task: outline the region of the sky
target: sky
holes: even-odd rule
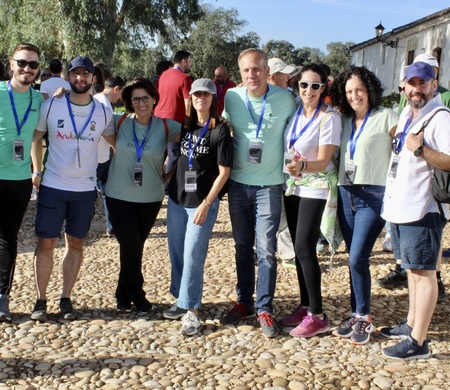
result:
[[[203,3],[211,4],[214,8],[237,9],[240,19],[246,20],[248,24],[242,32],[255,31],[261,38],[262,45],[271,39],[278,40],[286,40],[291,43],[298,49],[306,46],[320,49],[327,54],[326,45],[331,42],[350,42],[359,43],[375,37],[375,28],[381,21],[385,29],[384,33],[388,33],[393,29],[412,22],[444,9],[450,7],[450,0],[322,0],[202,0]]]

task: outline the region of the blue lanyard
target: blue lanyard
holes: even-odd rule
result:
[[[150,119],[149,124],[147,128],[147,131],[141,143],[139,143],[135,130],[135,119],[133,119],[132,123],[132,127],[134,136],[136,152],[137,160],[138,164],[140,163],[143,153],[144,147],[146,140],[147,136],[149,133],[152,123],[153,116],[151,116]]]
[[[192,142],[193,132],[190,132],[189,142],[188,147],[188,166],[191,171],[193,165],[192,164],[193,154],[199,143],[200,143],[206,132],[209,127],[210,122],[210,118],[209,118],[206,123],[202,130],[202,131],[194,147],[192,149]]]
[[[321,99],[315,111],[313,116],[308,122],[300,131],[298,134],[296,134],[297,124],[303,110],[303,105],[301,104],[297,111],[292,130],[290,138],[289,147],[289,151],[297,141],[304,133],[310,126],[317,117],[322,105],[322,101]]]
[[[185,73],[182,69],[177,66],[174,66],[174,68],[182,72],[183,73]]]
[[[396,147],[396,154],[399,154],[402,149],[404,145],[404,140],[407,133],[408,128],[410,125],[412,121],[412,115],[411,115],[406,122],[402,133],[401,134],[398,143]]]
[[[256,137],[257,139],[261,128],[265,110],[266,103],[268,92],[269,94],[269,85],[267,85],[267,90],[263,98],[263,101],[258,123],[256,133]],[[251,107],[248,95],[248,90],[246,90],[246,103],[247,107],[252,119],[253,123],[256,124],[253,115],[251,111]]]
[[[87,120],[84,125],[80,133],[78,134],[73,112],[71,107],[71,103],[69,98],[70,92],[66,96],[66,100],[70,118],[72,123],[73,129],[74,130],[77,141],[78,142],[81,137],[88,126],[92,118],[96,106],[93,98],[91,101],[92,103],[92,108]]]
[[[359,132],[356,138],[354,138],[355,130],[354,123],[354,119],[352,122],[352,130],[349,142],[350,146],[350,160],[353,160],[354,155],[356,147],[356,144],[364,129],[366,123],[370,115],[371,111],[371,109],[369,109],[365,116],[364,120],[362,124]]]
[[[30,102],[23,119],[21,123],[19,123],[18,115],[16,109],[13,95],[12,91],[11,82],[8,82],[7,85],[8,92],[14,117],[18,134],[19,138],[20,137],[21,131],[27,120],[31,111],[32,103],[32,91],[30,87]]]

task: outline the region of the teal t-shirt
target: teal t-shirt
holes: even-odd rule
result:
[[[291,93],[276,86],[270,84],[261,128],[257,139],[263,142],[262,158],[260,163],[248,162],[249,143],[256,139],[256,132],[263,102],[263,96],[256,98],[249,97],[250,112],[246,103],[246,94],[247,88],[234,88],[228,90],[225,99],[225,108],[222,115],[231,122],[233,131],[234,159],[230,177],[233,181],[248,185],[276,185],[284,183],[284,175],[282,171],[284,152],[284,141],[283,136],[286,126],[296,109],[295,101]]]
[[[30,154],[34,131],[38,122],[40,107],[43,100],[41,93],[31,88],[32,107],[27,120],[21,129],[21,133],[19,137],[17,128],[6,84],[5,82],[0,82],[0,180],[25,180],[31,178],[31,159]],[[14,102],[16,109],[19,123],[22,123],[27,109],[30,102],[30,91],[22,93],[13,91]],[[14,161],[13,154],[14,140],[20,139],[23,140],[24,149],[23,147],[24,159],[20,161]]]
[[[137,165],[137,157],[132,124],[135,118],[131,117],[127,117],[122,123],[118,132],[115,153],[111,163],[105,192],[108,197],[131,202],[142,203],[147,203],[161,201],[164,197],[164,184],[162,174],[162,169],[167,142],[172,140],[181,132],[181,124],[175,121],[167,119],[168,131],[167,141],[164,125],[161,118],[154,117],[152,125],[146,139],[142,156],[140,163],[143,169],[143,175],[142,186],[134,187],[134,169]],[[141,143],[146,135],[148,126],[141,125],[135,121],[135,129],[138,141]],[[116,127],[120,119],[123,114],[115,114],[114,119]]]

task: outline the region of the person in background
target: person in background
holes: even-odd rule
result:
[[[127,112],[133,116],[114,115],[117,137],[114,157],[111,162],[106,189],[106,201],[113,228],[120,247],[120,269],[116,291],[117,313],[130,313],[132,302],[140,314],[150,313],[152,305],[146,297],[144,289],[144,278],[142,272],[142,259],[145,242],[156,219],[164,197],[164,179],[162,170],[167,142],[179,139],[181,125],[175,121],[162,119],[153,114],[154,108],[158,103],[159,92],[149,79],[141,78],[133,81],[122,90],[122,98]]]
[[[95,67],[94,80],[94,84],[92,89],[92,93],[93,95],[102,92],[104,88],[105,84],[105,78],[103,72],[103,71],[100,67],[96,66]]]
[[[63,67],[61,61],[57,59],[52,59],[49,65],[49,68],[51,73],[51,77],[46,80],[41,82],[40,90],[45,100],[54,96],[57,90],[64,87],[64,90],[70,90],[70,85],[68,81],[63,79],[61,75],[63,71]]]
[[[172,268],[171,293],[177,298],[177,302],[168,310],[163,313],[165,318],[176,319],[182,317],[181,334],[191,336],[197,333],[202,325],[198,317],[198,311],[202,305],[203,276],[209,241],[219,210],[220,193],[229,177],[233,154],[233,146],[229,128],[219,121],[216,87],[210,79],[199,79],[193,82],[190,94],[191,102],[185,125],[181,134],[181,152],[175,173],[169,184],[169,198],[167,214],[167,228],[169,251]]]
[[[166,60],[161,60],[156,66],[156,76],[153,81],[157,89],[159,89],[159,79],[164,72],[169,69],[173,68],[174,65],[172,61]]]
[[[374,73],[364,67],[352,67],[337,77],[332,86],[332,103],[342,115],[342,136],[340,150],[338,216],[345,242],[349,253],[351,315],[332,333],[340,337],[349,338],[353,344],[365,344],[369,342],[371,333],[374,329],[371,317],[371,291],[370,256],[373,247],[386,222],[380,216],[389,162],[392,140],[397,125],[398,117],[396,113],[381,106],[383,89],[380,81]]]
[[[215,69],[213,82],[216,88],[216,94],[218,102],[218,111],[219,115],[223,115],[222,114],[224,107],[225,96],[227,91],[231,88],[236,88],[236,83],[229,78],[228,71],[226,67],[221,65]]]
[[[286,89],[288,85],[288,81],[291,73],[295,71],[295,67],[287,64],[279,58],[269,58],[268,63],[270,70],[269,76],[267,81],[269,84],[276,85],[282,89]]]

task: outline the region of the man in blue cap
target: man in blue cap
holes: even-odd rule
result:
[[[436,92],[437,82],[434,70],[428,63],[416,62],[405,68],[405,92],[408,104],[402,111],[397,128],[399,132],[396,136],[387,180],[382,217],[391,223],[392,244],[395,258],[402,259],[402,267],[407,271],[409,295],[409,310],[407,318],[401,321],[397,326],[382,328],[380,333],[387,338],[404,339],[399,344],[384,348],[382,352],[386,357],[403,360],[425,358],[430,356],[427,337],[428,328],[436,305],[438,290],[436,279],[436,267],[439,253],[443,227],[450,214],[448,205],[442,204],[442,216],[438,205],[431,193],[430,170],[434,167],[450,171],[450,112],[442,103],[440,94]]]
[[[95,70],[92,61],[87,57],[74,57],[69,66],[69,80],[71,91],[63,97],[49,99],[44,102],[41,108],[40,118],[35,133],[32,154],[34,169],[41,173],[42,144],[39,139],[47,132],[50,140],[45,171],[39,187],[35,232],[38,238],[34,261],[37,298],[31,317],[35,320],[44,321],[47,317],[46,292],[53,266],[53,255],[64,221],[66,248],[62,265],[63,277],[63,288],[60,303],[61,316],[68,321],[77,318],[78,314],[73,308],[70,298],[71,293],[76,281],[83,259],[83,246],[94,211],[96,196],[96,170],[98,163],[97,146],[102,136],[114,146],[115,132],[111,110],[104,106],[90,95]]]

